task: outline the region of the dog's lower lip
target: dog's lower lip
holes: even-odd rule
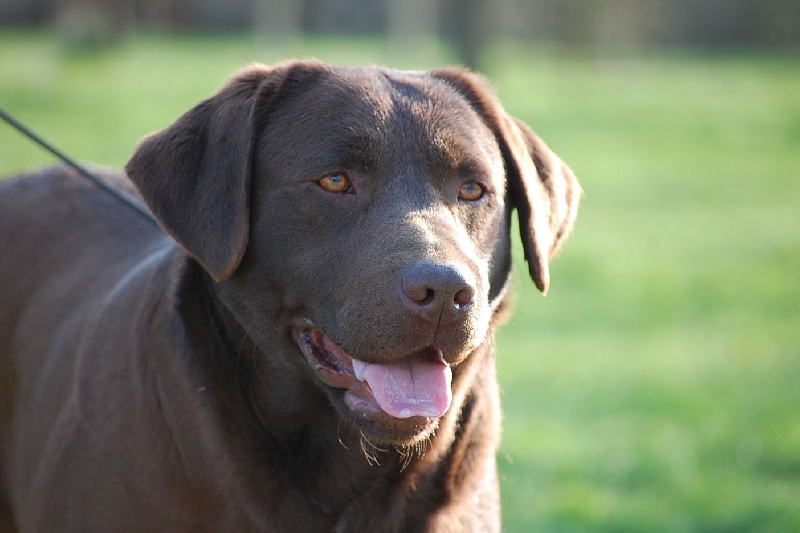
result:
[[[322,383],[336,389],[345,389],[345,400],[349,407],[355,411],[363,413],[383,412],[393,418],[438,418],[448,410],[452,399],[451,385],[452,373],[441,352],[434,348],[427,348],[393,361],[372,363],[353,358],[323,333],[304,320],[292,327],[292,333],[300,349]]]
[[[318,330],[308,327],[299,329],[295,328],[294,333],[295,339],[305,356],[316,372],[321,381],[330,387],[347,389],[353,386],[356,379],[353,368],[352,358],[333,344]]]

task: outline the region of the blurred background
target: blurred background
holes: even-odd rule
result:
[[[72,44],[103,45],[122,41],[135,30],[178,32],[228,32],[255,31],[266,40],[280,40],[310,34],[348,37],[355,35],[387,36],[404,47],[419,39],[448,39],[458,60],[474,67],[479,67],[486,43],[499,37],[529,41],[546,41],[592,48],[598,53],[614,53],[625,47],[658,46],[685,46],[721,49],[732,47],[751,47],[775,49],[796,48],[800,42],[800,3],[795,0],[605,0],[589,2],[584,0],[253,0],[3,0],[0,4],[0,19],[4,26],[51,27]]]
[[[505,531],[611,531],[800,532],[800,3],[796,0],[251,0],[0,0],[0,105],[79,160],[122,167],[143,134],[165,127],[192,105],[213,93],[234,70],[251,62],[311,56],[342,64],[376,63],[417,70],[457,62],[477,68],[490,79],[508,111],[531,125],[573,169],[586,190],[575,232],[551,266],[552,286],[546,299],[534,291],[518,248],[515,257],[516,314],[498,335],[498,363],[504,409],[504,435],[499,457]],[[0,175],[54,163],[49,155],[0,122]]]

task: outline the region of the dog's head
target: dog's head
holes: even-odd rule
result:
[[[281,378],[324,392],[338,413],[376,441],[409,444],[427,435],[469,385],[465,366],[487,339],[494,315],[504,295],[510,274],[510,213],[516,207],[531,278],[543,293],[549,286],[548,262],[571,230],[581,190],[570,169],[522,123],[507,115],[480,77],[460,69],[417,72],[332,67],[316,62],[293,62],[275,67],[253,66],[240,72],[221,91],[142,143],[125,169],[164,229],[216,280],[219,299],[259,346]]]

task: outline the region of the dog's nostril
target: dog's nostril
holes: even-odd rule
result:
[[[417,305],[423,307],[431,304],[435,298],[435,293],[433,289],[425,286],[408,286],[404,283],[404,290],[407,296]]]
[[[417,284],[411,283],[406,280],[403,280],[403,290],[410,300],[416,304],[422,306],[428,305],[434,300],[435,296],[434,290],[423,284]]]
[[[425,305],[430,305],[435,299],[435,294],[434,290],[429,288],[430,289],[427,289],[426,293],[423,299],[417,302],[419,304],[424,306]]]
[[[454,303],[455,307],[459,310],[464,310],[468,309],[472,305],[474,297],[474,289],[471,287],[465,287],[456,293],[454,299]]]

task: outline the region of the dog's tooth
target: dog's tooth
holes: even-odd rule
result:
[[[363,362],[354,358],[353,357],[352,361],[354,373],[356,377],[359,381],[364,381],[364,372],[369,364],[364,362]]]

